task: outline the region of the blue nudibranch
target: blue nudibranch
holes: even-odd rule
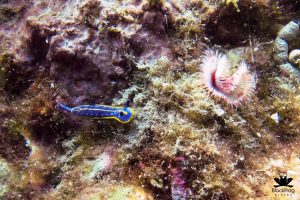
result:
[[[69,112],[76,115],[81,116],[93,117],[101,119],[114,119],[121,123],[128,123],[133,119],[134,113],[134,109],[127,107],[117,107],[102,105],[83,105],[77,106],[72,108],[60,103],[59,105],[58,103],[58,107],[65,111]]]

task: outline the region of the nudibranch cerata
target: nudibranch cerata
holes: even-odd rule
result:
[[[77,106],[72,108],[60,103],[57,106],[63,110],[78,116],[83,116],[96,118],[101,119],[114,119],[121,123],[128,123],[133,119],[134,113],[134,109],[127,107],[128,106],[122,107],[117,107],[102,105],[83,105]]]
[[[223,100],[228,104],[236,107],[250,100],[255,91],[256,83],[255,75],[249,72],[247,64],[243,61],[239,62],[236,66],[231,63],[227,55],[209,50],[207,50],[202,58],[202,62],[200,66],[201,72],[201,79],[205,87],[209,93],[213,96]]]

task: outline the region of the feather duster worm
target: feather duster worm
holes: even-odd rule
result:
[[[204,55],[200,66],[201,70],[201,79],[204,85],[207,90],[212,96],[225,101],[228,104],[237,107],[250,100],[254,92],[256,83],[255,76],[249,72],[247,64],[243,60],[236,66],[232,66],[227,56],[223,54],[209,50],[207,50]]]

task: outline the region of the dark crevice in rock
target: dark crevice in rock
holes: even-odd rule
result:
[[[72,130],[73,126],[65,121],[65,120],[51,113],[47,115],[36,115],[32,116],[32,121],[31,119],[28,123],[29,129],[32,135],[32,137],[31,135],[33,141],[41,144],[47,146],[55,144],[57,147],[61,146],[56,144],[60,144],[63,139],[67,138],[67,132]]]
[[[239,12],[237,12],[236,8],[232,6],[220,6],[215,12],[210,15],[208,20],[206,24],[205,31],[210,37],[212,44],[222,45],[237,46],[241,45],[249,40],[254,35],[266,40],[273,38],[274,34],[271,30],[270,24],[265,22],[270,22],[272,18],[271,14],[264,13],[262,8],[246,0],[244,0],[243,3],[239,4]]]
[[[31,67],[27,64],[15,63],[12,60],[11,63],[9,67],[5,70],[5,72],[4,76],[6,81],[5,80],[4,90],[6,91],[13,96],[18,96],[22,94],[34,81],[34,79],[36,75],[36,70]]]
[[[5,159],[9,162],[19,162],[28,158],[31,150],[28,146],[26,146],[27,141],[26,140],[21,133],[14,133],[10,132],[7,128],[0,128],[0,157]]]
[[[42,187],[47,190],[50,190],[54,189],[60,184],[62,176],[62,172],[61,169],[57,168],[54,169],[50,172],[52,173],[50,173],[45,177],[45,181],[46,179],[47,181]]]
[[[293,12],[300,12],[300,0],[278,0],[277,4],[283,8],[285,13],[283,14],[287,14]]]
[[[43,61],[45,61],[47,54],[49,50],[49,44],[48,40],[49,36],[42,34],[40,30],[36,29],[34,29],[33,31],[32,29],[31,37],[29,41],[29,50],[34,59],[33,63],[40,63]]]
[[[86,27],[75,27],[66,30],[66,33],[54,36],[51,41],[47,58],[51,62],[50,75],[54,80],[63,85],[70,95],[70,99],[73,104],[77,104],[85,102],[90,103],[97,100],[100,102],[100,99],[105,100],[106,98],[111,99],[122,89],[126,88],[128,85],[126,78],[126,74],[133,69],[124,55],[126,54],[124,42],[122,36],[119,32],[108,31],[100,32],[90,29],[87,30]]]

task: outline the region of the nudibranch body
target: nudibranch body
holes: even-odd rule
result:
[[[213,96],[223,100],[228,104],[234,106],[238,106],[245,102],[249,101],[254,92],[256,83],[254,74],[252,74],[249,72],[247,64],[243,61],[239,62],[236,66],[232,64],[227,56],[223,54],[209,50],[208,49],[202,59],[202,62],[200,66],[201,70],[201,79],[205,87],[211,94]]]
[[[128,123],[133,119],[134,113],[134,109],[127,107],[117,107],[102,105],[82,105],[75,107],[72,108],[60,103],[58,106],[60,108],[75,115],[80,116],[92,117],[102,119],[114,119],[121,123]]]

